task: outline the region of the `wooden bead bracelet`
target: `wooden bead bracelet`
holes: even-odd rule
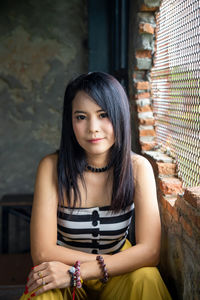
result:
[[[103,283],[106,283],[108,280],[108,273],[106,267],[106,263],[105,265],[103,257],[99,255],[99,256],[96,257],[96,259],[98,262],[102,270],[104,276],[102,280],[101,278],[101,282]]]

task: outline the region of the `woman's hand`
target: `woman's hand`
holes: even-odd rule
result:
[[[40,295],[40,294],[52,289],[59,288],[65,288],[70,286],[70,282],[71,278],[69,273],[68,272],[69,268],[71,267],[63,263],[57,261],[53,261],[51,262],[44,262],[37,266],[35,266],[29,274],[28,278],[28,282],[26,288],[26,293],[30,293],[34,291],[35,289],[39,289],[34,293],[30,295],[33,296],[31,297]]]

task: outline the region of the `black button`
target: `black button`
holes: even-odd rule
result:
[[[97,226],[98,224],[98,220],[97,222],[96,220],[92,222],[92,224],[93,226]]]
[[[92,216],[93,221],[94,220],[98,220],[99,218],[99,216],[98,211],[94,210],[96,211],[93,211]]]
[[[97,232],[99,231],[94,231],[92,234],[93,237],[97,237],[99,233]]]
[[[97,240],[92,240],[92,247],[97,248],[98,248],[99,245]]]
[[[97,254],[99,252],[95,249],[93,249],[92,252],[93,254]]]
[[[93,226],[97,226],[98,224],[99,215],[97,210],[94,210],[92,214],[92,224]]]

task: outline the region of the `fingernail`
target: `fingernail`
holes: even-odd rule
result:
[[[30,295],[32,296],[30,297],[33,297],[37,295],[34,293]]]
[[[33,269],[39,265],[35,265],[37,266],[33,266],[32,269]]]

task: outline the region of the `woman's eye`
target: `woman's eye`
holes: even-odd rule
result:
[[[85,118],[85,116],[84,115],[80,115],[75,118],[78,120],[84,120]]]
[[[108,114],[106,113],[101,113],[100,116],[100,118],[108,118]]]

